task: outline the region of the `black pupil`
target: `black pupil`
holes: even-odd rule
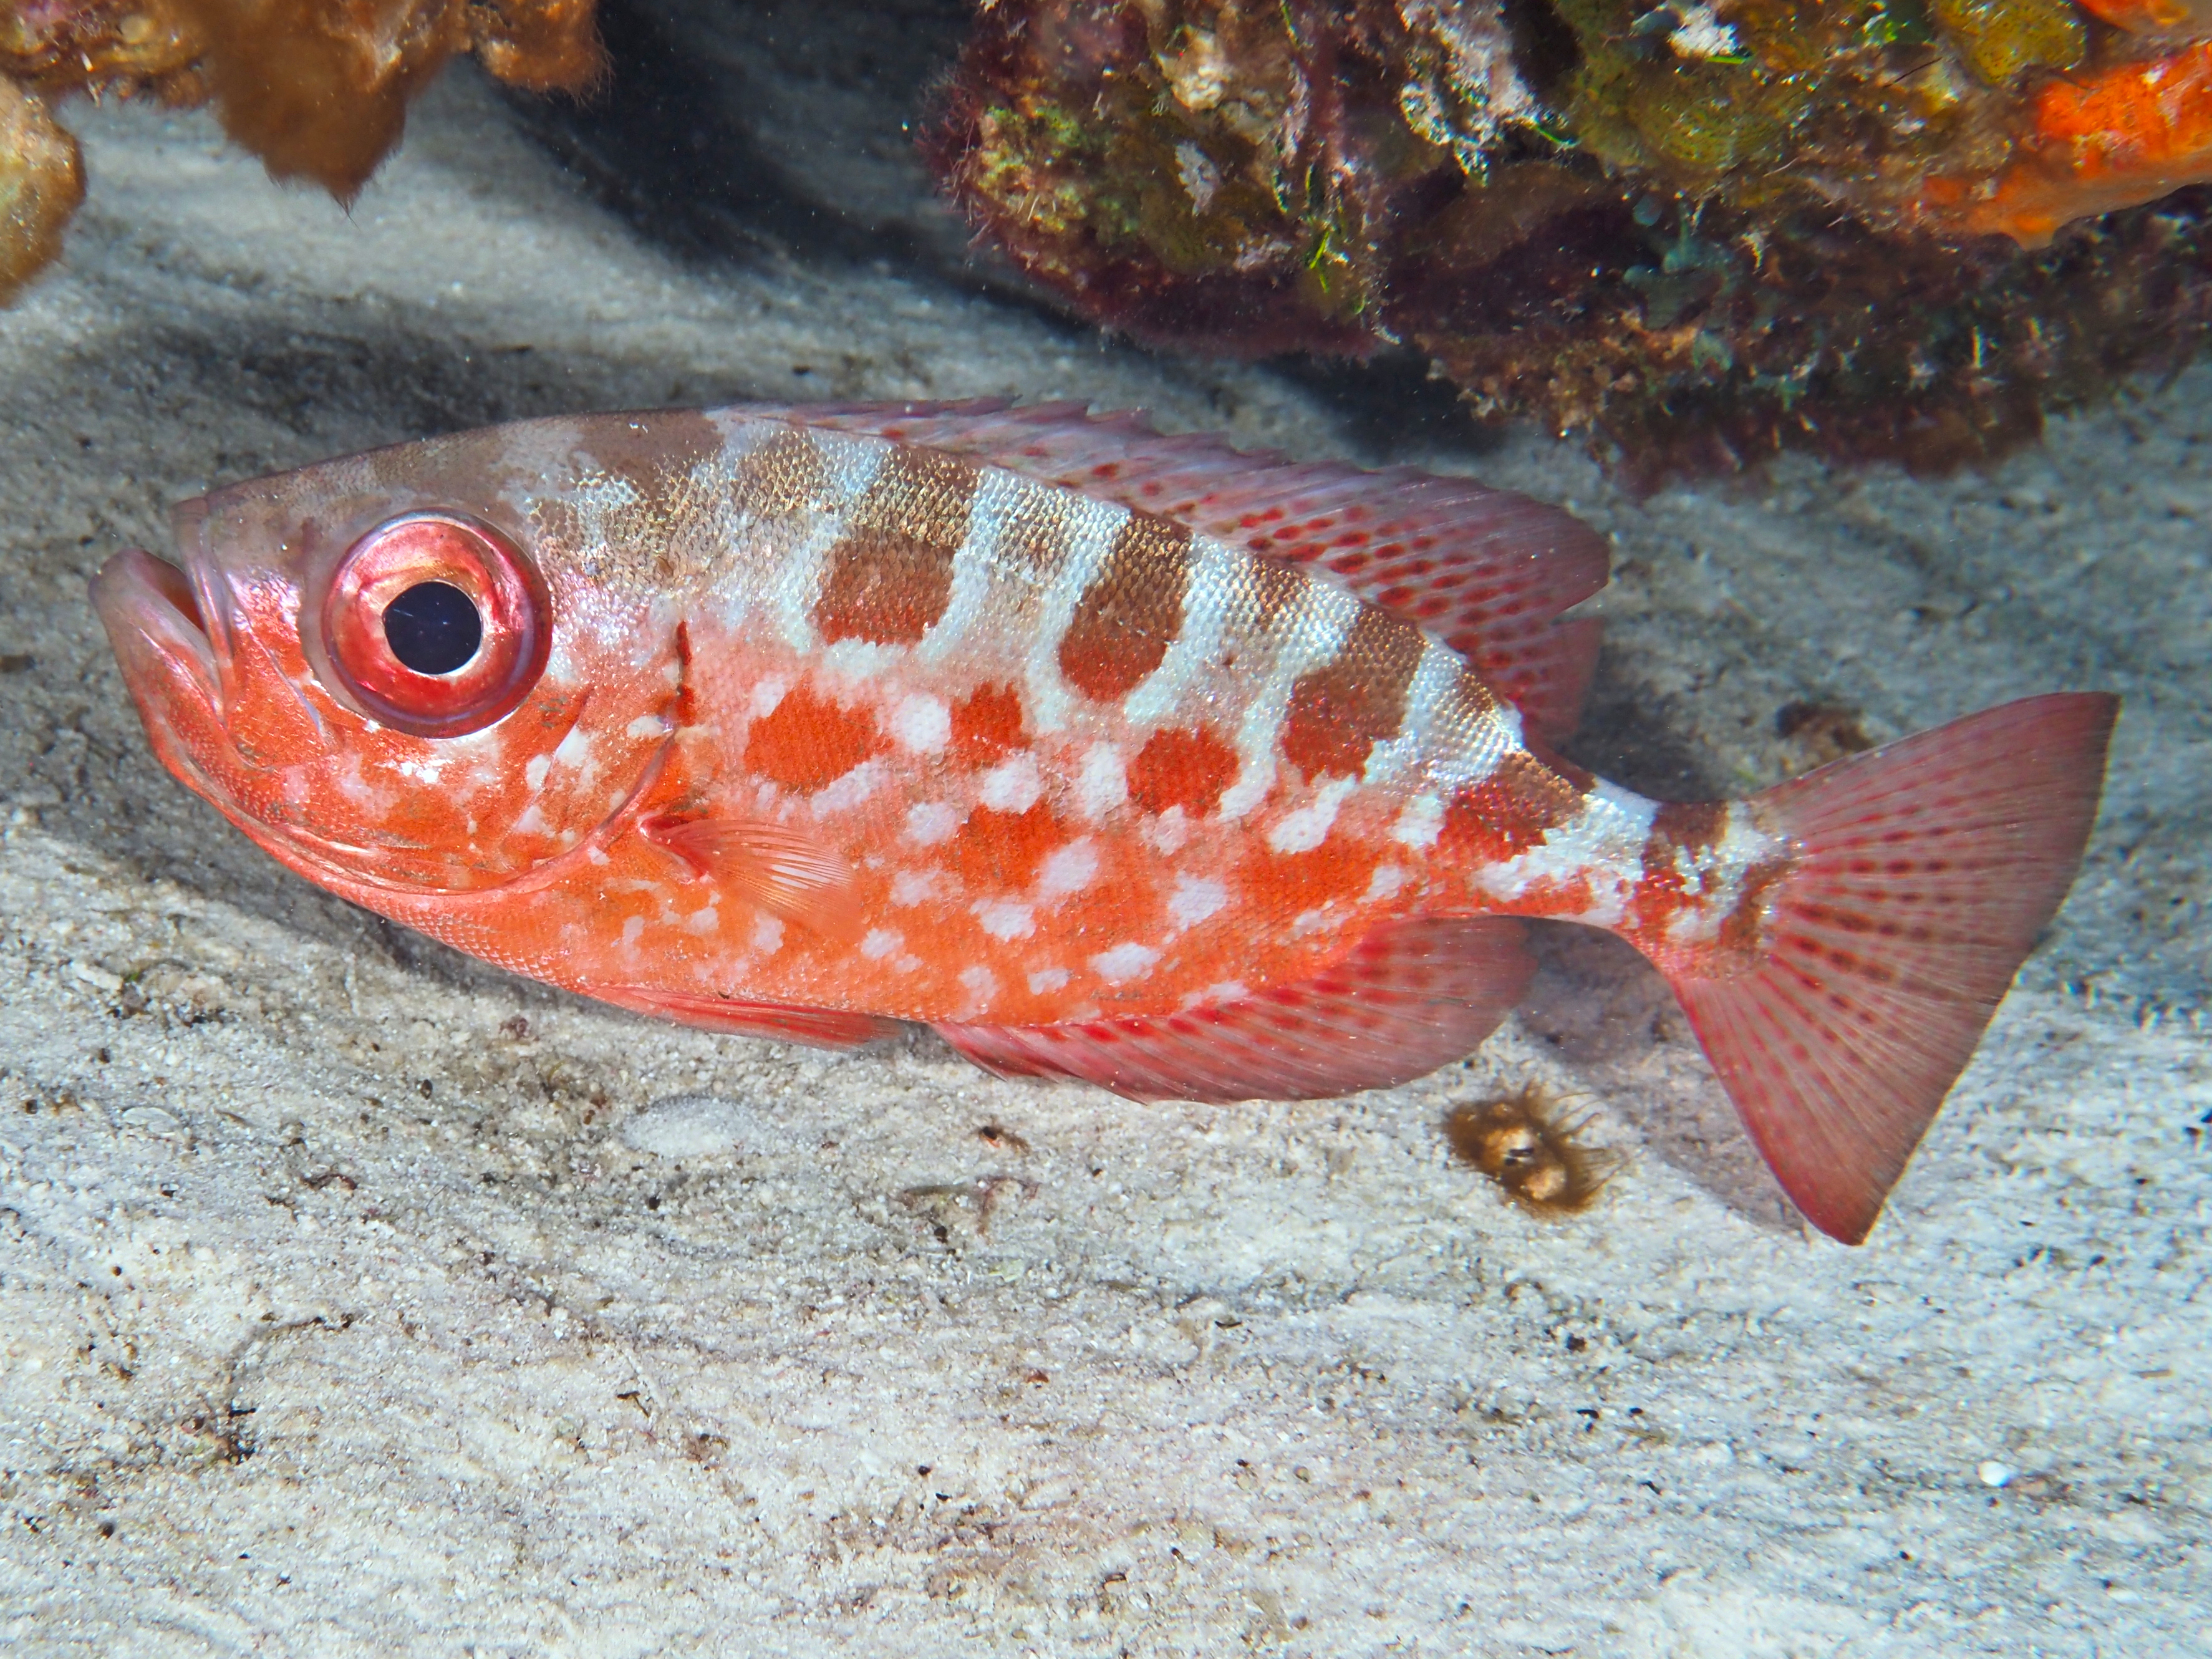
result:
[[[407,588],[388,605],[384,614],[385,636],[394,656],[408,669],[426,676],[447,674],[465,665],[476,655],[483,639],[482,620],[474,602],[459,588],[441,581],[426,581]]]

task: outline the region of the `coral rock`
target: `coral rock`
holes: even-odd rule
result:
[[[1485,414],[1534,414],[1562,431],[1581,429],[1641,473],[1740,464],[1793,445],[1937,467],[1995,453],[2037,433],[2044,410],[2093,395],[2131,367],[2192,348],[2212,301],[2203,203],[2171,191],[2212,177],[2212,50],[2100,27],[2065,0],[1001,0],[984,11],[926,147],[955,199],[1030,272],[1095,319],[1153,340],[1241,353],[1296,349],[1356,355],[1392,343],[1419,349]]]
[[[583,90],[605,70],[588,0],[23,0],[0,9],[0,97],[76,94],[151,94],[177,107],[211,103],[227,134],[263,160],[273,179],[308,180],[350,202],[401,137],[407,104],[453,56],[473,50],[499,79],[532,90]],[[70,158],[67,191],[50,181],[37,199],[65,219],[76,204],[76,147],[64,137]],[[50,257],[59,221],[40,220],[41,239],[22,243],[43,250],[26,270]],[[0,298],[9,286],[0,266]]]
[[[40,97],[0,77],[0,304],[10,300],[21,285],[59,254],[62,229],[82,198],[82,170],[77,144],[72,137],[53,123]]]

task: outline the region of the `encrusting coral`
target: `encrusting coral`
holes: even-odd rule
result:
[[[0,283],[1,300],[56,255],[59,230],[78,197],[75,144],[52,125],[46,104],[67,94],[152,95],[175,107],[211,104],[229,137],[262,159],[274,179],[310,181],[349,202],[400,138],[407,104],[451,58],[471,51],[498,79],[532,90],[582,90],[603,72],[591,0],[0,0]]]
[[[1642,472],[1738,464],[1790,445],[1942,466],[1995,453],[2038,431],[2043,411],[2094,394],[2130,368],[2191,347],[2212,307],[2212,235],[2197,183],[2212,179],[2212,8],[2157,0],[1000,0],[984,9],[927,144],[953,197],[1024,268],[1098,319],[1144,337],[1225,350],[1361,353],[1393,342],[1419,349],[1485,413],[1534,412],[1561,430],[1582,429]]]
[[[51,260],[58,251],[62,228],[82,200],[82,172],[76,141],[54,124],[42,100],[33,94],[0,77],[0,304],[9,301],[25,279]]]

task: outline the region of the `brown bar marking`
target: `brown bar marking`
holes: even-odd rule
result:
[[[1119,532],[1098,572],[1082,596],[1058,649],[1060,672],[1072,686],[1091,698],[1106,702],[1124,696],[1157,669],[1182,627],[1192,532],[1170,520],[1133,513]]]
[[[1724,803],[1665,803],[1656,811],[1641,855],[1641,872],[1632,902],[1632,911],[1641,927],[1656,933],[1662,931],[1674,914],[1695,903],[1705,884],[1694,872],[1698,859],[1718,843],[1724,832],[1727,808]]]
[[[1364,607],[1334,659],[1301,677],[1293,687],[1280,741],[1281,753],[1310,779],[1330,774],[1358,775],[1374,743],[1395,738],[1401,729],[1408,690],[1426,642],[1419,630],[1378,609]]]
[[[1571,822],[1583,808],[1586,794],[1569,780],[1524,751],[1509,754],[1488,778],[1456,796],[1448,806],[1438,844],[1455,857],[1477,865],[1504,862],[1541,843],[1548,831]]]
[[[847,532],[829,550],[814,619],[826,643],[850,638],[883,645],[912,645],[941,617],[949,602],[955,556],[966,535],[979,468],[965,459],[927,449],[894,448],[850,514]]]
[[[814,437],[800,430],[786,430],[771,436],[738,458],[730,490],[732,495],[747,512],[766,517],[787,517],[835,510],[842,504],[836,499],[834,481],[825,453]]]

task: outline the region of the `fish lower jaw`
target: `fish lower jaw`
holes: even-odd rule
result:
[[[128,549],[110,557],[92,580],[89,596],[109,635],[133,693],[144,707],[150,690],[141,680],[149,668],[184,689],[212,715],[219,717],[222,702],[215,651],[188,578],[183,570],[141,550]]]

